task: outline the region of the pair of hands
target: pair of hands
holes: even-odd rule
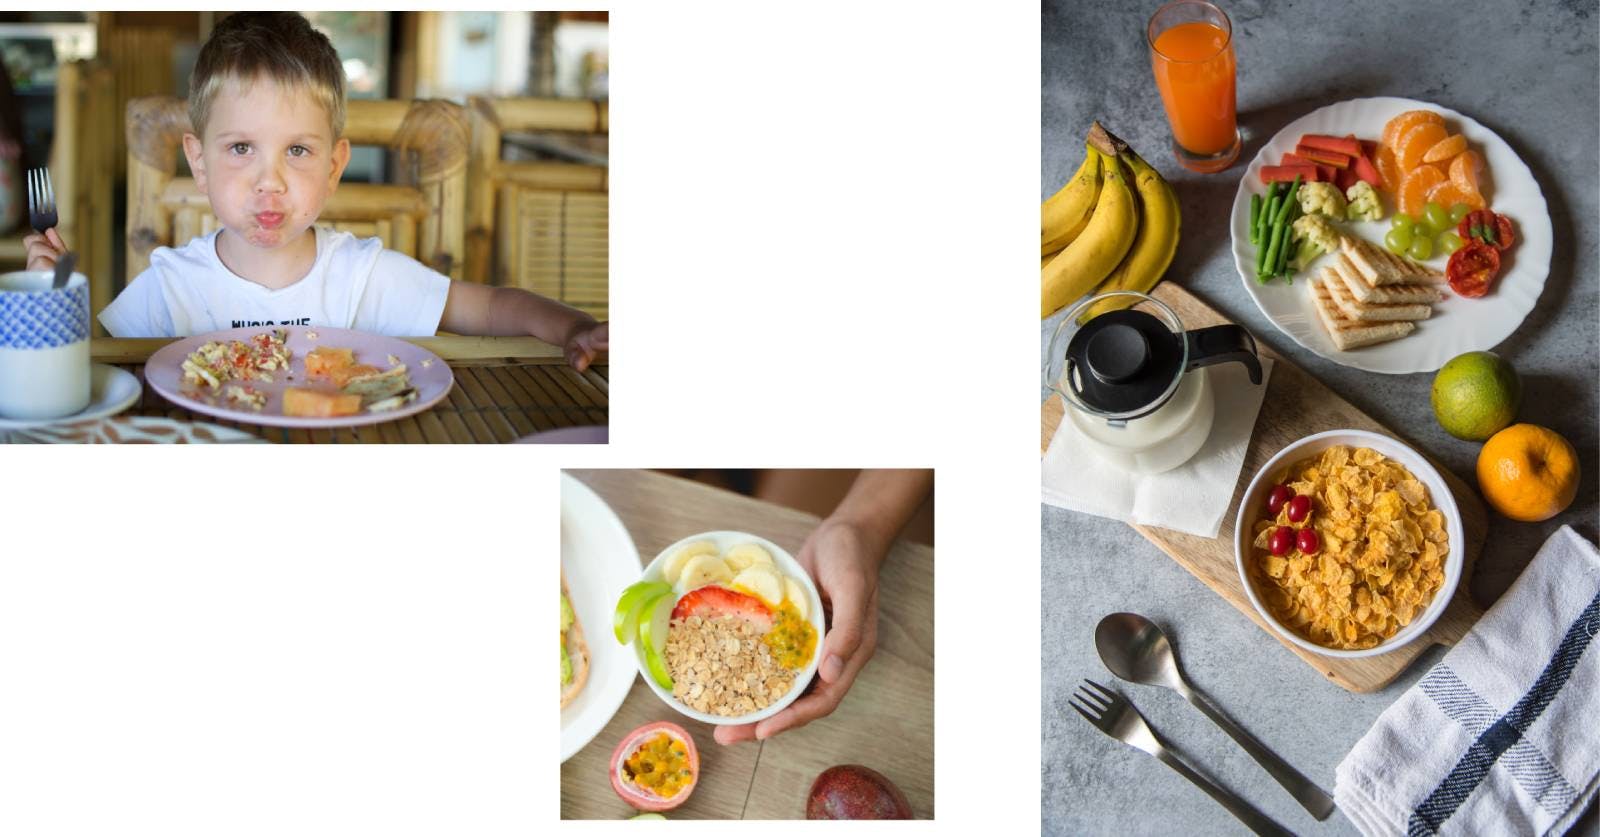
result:
[[[878,618],[878,571],[889,545],[873,539],[865,530],[850,523],[828,519],[806,539],[796,559],[815,580],[827,611],[831,612],[829,630],[822,648],[818,677],[804,694],[780,712],[755,724],[717,726],[714,736],[718,743],[726,745],[748,740],[765,739],[789,729],[795,729],[834,711],[876,649]]]

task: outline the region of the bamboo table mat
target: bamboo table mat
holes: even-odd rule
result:
[[[124,415],[158,416],[184,421],[199,421],[235,428],[275,443],[425,443],[510,442],[533,433],[565,427],[608,424],[609,365],[602,362],[581,373],[566,365],[559,348],[529,337],[476,337],[442,336],[407,340],[435,353],[449,364],[456,380],[446,398],[429,410],[401,419],[359,427],[313,430],[264,426],[196,413],[168,401],[144,381],[143,361],[171,340],[95,338],[91,343],[92,360],[121,366],[138,376],[143,391],[140,398]]]
[[[934,555],[931,547],[897,540],[883,566],[879,586],[878,649],[834,713],[769,739],[725,746],[715,743],[712,725],[694,721],[669,708],[637,677],[617,714],[592,741],[562,765],[561,816],[568,819],[624,819],[636,813],[611,789],[608,760],[614,747],[630,730],[649,722],[668,720],[683,726],[695,740],[701,758],[701,776],[688,802],[665,814],[671,819],[804,819],[806,797],[813,779],[830,765],[863,764],[889,777],[905,794],[917,819],[934,817]],[[733,529],[767,537],[794,554],[820,521],[814,516],[660,473],[618,470],[569,471],[601,496],[625,524],[644,563],[684,536],[703,531]],[[615,640],[605,630],[592,643]]]

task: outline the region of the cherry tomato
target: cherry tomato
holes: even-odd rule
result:
[[[1295,539],[1294,530],[1287,526],[1279,526],[1271,535],[1269,539],[1269,549],[1274,556],[1284,556],[1293,548]]]
[[[1472,239],[1450,256],[1447,268],[1448,283],[1459,296],[1472,298],[1481,297],[1487,293],[1500,265],[1499,253],[1493,246]]]
[[[1304,496],[1297,496],[1289,501],[1288,508],[1288,517],[1291,522],[1299,523],[1305,521],[1309,514],[1311,509],[1311,498]]]
[[[1320,548],[1320,541],[1315,531],[1308,527],[1299,530],[1297,537],[1297,546],[1299,551],[1307,555],[1311,555],[1317,553]]]
[[[1272,489],[1267,499],[1267,507],[1270,515],[1276,516],[1285,503],[1289,502],[1296,495],[1287,485],[1279,484]]]
[[[1502,252],[1511,248],[1515,239],[1510,219],[1491,210],[1474,210],[1463,218],[1457,228],[1457,233],[1464,241],[1473,240],[1491,245]]]

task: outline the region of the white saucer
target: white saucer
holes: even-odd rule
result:
[[[126,409],[138,400],[143,390],[136,375],[118,367],[94,362],[91,369],[91,396],[89,405],[78,413],[51,419],[8,419],[0,416],[0,429],[18,430],[102,418],[116,414]]]

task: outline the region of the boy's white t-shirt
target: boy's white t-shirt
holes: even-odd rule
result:
[[[306,325],[347,328],[391,336],[433,336],[437,331],[452,280],[403,254],[385,249],[379,238],[358,238],[351,233],[315,227],[317,255],[308,275],[288,287],[273,290],[240,277],[224,266],[215,250],[217,230],[178,248],[159,247],[151,253],[151,266],[136,277],[99,315],[99,320],[114,337],[178,337],[234,328],[276,325]]]

